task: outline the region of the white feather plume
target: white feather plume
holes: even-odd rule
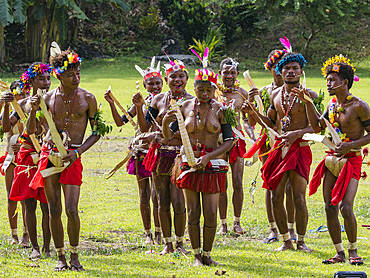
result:
[[[145,76],[145,72],[137,65],[135,65],[136,70],[142,75],[143,78]]]
[[[152,57],[152,58],[150,67],[153,68],[155,67],[155,56]]]
[[[59,54],[61,54],[61,50],[58,44],[54,41],[51,44],[50,52],[50,56],[54,57],[55,56]]]
[[[160,70],[160,60],[157,65],[156,71],[159,72]]]

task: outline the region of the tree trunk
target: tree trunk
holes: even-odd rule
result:
[[[5,45],[4,40],[5,42],[4,31],[4,27],[1,22],[0,20],[0,65],[3,65],[5,62]]]

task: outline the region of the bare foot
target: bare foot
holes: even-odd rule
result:
[[[18,244],[19,241],[18,236],[14,236],[16,235],[12,236],[12,240],[11,245],[15,245]]]
[[[203,264],[209,266],[214,266],[218,265],[222,266],[223,264],[217,262],[211,259],[213,258],[209,257],[203,256]]]
[[[145,239],[145,244],[154,244],[152,233],[148,234],[145,234],[146,240]]]
[[[323,264],[332,264],[341,263],[345,262],[345,255],[344,251],[340,251],[342,252],[339,252],[333,257],[329,259],[325,260],[322,261]]]
[[[29,248],[30,247],[29,238],[29,234],[27,233],[23,233],[22,239],[19,244],[23,247],[25,248]]]
[[[217,235],[222,235],[220,236],[226,235],[228,231],[227,224],[221,224],[221,228],[220,229],[217,233]]]
[[[69,264],[70,262],[69,270],[70,268],[70,270],[79,272],[81,271],[85,271],[85,269],[83,267],[80,263],[78,258],[78,254],[76,253],[71,253]]]
[[[263,242],[264,243],[270,243],[277,242],[278,240],[278,233],[276,228],[272,229],[271,228],[269,236],[264,239]]]
[[[240,222],[234,222],[233,225],[233,231],[236,233],[241,235],[245,233],[245,232],[241,227]]]
[[[312,253],[314,250],[307,247],[304,242],[300,241],[298,242],[297,243],[297,250],[300,250],[305,252]]]
[[[176,250],[180,253],[182,253],[186,255],[190,254],[192,252],[185,250],[185,248],[183,246],[183,242],[176,242]]]
[[[32,248],[32,250],[31,254],[29,258],[32,260],[35,260],[41,258],[41,254],[39,249]]]
[[[198,255],[194,255],[195,260],[193,266],[197,267],[199,266],[203,266],[203,260],[201,254],[196,254]]]
[[[158,254],[161,255],[165,255],[169,253],[173,253],[174,251],[173,245],[171,241],[170,243],[166,243],[164,249]]]
[[[282,246],[277,249],[273,250],[276,252],[279,252],[289,250],[295,250],[295,249],[291,240],[286,240],[288,241],[283,242]]]
[[[357,249],[354,250],[348,249],[348,253],[350,258],[357,258],[358,257],[357,250]]]
[[[293,243],[297,243],[297,235],[295,233],[294,229],[289,229],[289,233],[290,233],[291,240]]]
[[[60,255],[62,256],[58,256],[58,260],[57,264],[54,269],[54,271],[59,272],[67,270],[69,267],[67,263],[66,264],[66,260],[65,255]]]
[[[155,232],[155,243],[160,245],[162,240],[161,237],[161,232]]]

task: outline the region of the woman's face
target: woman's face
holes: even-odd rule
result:
[[[201,103],[204,103],[208,102],[211,98],[213,98],[215,91],[215,87],[211,85],[212,84],[208,81],[203,81],[196,84],[195,83],[194,89],[196,96]]]

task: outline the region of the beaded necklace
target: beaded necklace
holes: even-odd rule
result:
[[[67,129],[67,128],[71,114],[74,104],[77,94],[78,89],[76,90],[75,90],[71,105],[70,104],[69,110],[69,112],[67,108],[66,115],[64,129],[63,131],[66,131]],[[56,111],[55,107],[56,105],[56,98],[57,92],[55,92],[54,99],[54,109],[53,113],[55,117]],[[62,97],[64,108],[65,106],[65,104],[69,104],[71,101],[66,102],[62,96],[61,94],[61,99]],[[60,87],[58,87],[57,91],[61,92],[60,89]]]
[[[284,94],[285,92],[285,88],[283,85],[281,92],[281,104],[284,115],[284,116],[281,120],[282,127],[282,131],[284,132],[291,122],[291,118],[289,115],[289,113],[293,106],[297,98],[296,95],[290,103],[290,97],[289,93]]]
[[[353,141],[345,135],[347,134],[341,132],[339,123],[335,120],[340,117],[340,113],[344,113],[345,110],[342,106],[343,104],[352,100],[353,96],[351,94],[347,95],[346,100],[342,105],[338,105],[338,108],[337,105],[337,99],[335,95],[332,99],[329,108],[329,120],[333,127],[340,137],[343,142],[348,142]]]
[[[222,84],[224,83],[218,83],[218,89],[224,93],[232,93],[239,90],[240,84],[241,83],[237,80],[236,80],[233,86],[229,87],[226,87]]]

